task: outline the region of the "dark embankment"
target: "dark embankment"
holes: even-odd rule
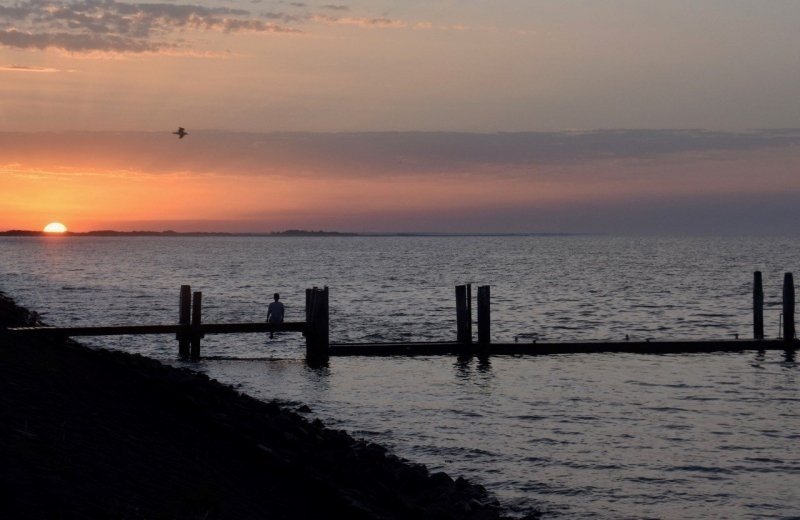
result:
[[[356,441],[344,432],[328,429],[274,403],[261,402],[197,373],[166,366],[145,357],[82,347],[73,341],[63,344],[17,339],[4,331],[6,326],[27,324],[33,317],[0,293],[0,518],[194,518],[423,518],[490,519],[501,517],[495,501],[480,487],[400,460],[378,445]]]

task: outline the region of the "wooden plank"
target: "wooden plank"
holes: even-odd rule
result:
[[[57,335],[69,337],[76,336],[100,336],[125,335],[177,334],[183,327],[177,324],[169,324],[167,325],[139,325],[105,326],[67,327],[19,327],[6,329],[10,332],[20,334],[47,335]]]
[[[464,344],[459,342],[444,342],[438,343],[433,342],[429,343],[397,343],[375,344],[330,344],[329,351],[330,356],[406,356],[429,355],[458,355],[464,352],[465,348]]]
[[[661,341],[639,342],[590,342],[514,344],[493,345],[492,349],[493,353],[508,354],[547,354],[570,353],[634,353],[653,354],[718,352],[725,351],[736,352],[754,350],[785,350],[785,343],[773,341],[735,340],[711,341]]]
[[[533,343],[528,344],[518,343],[492,343],[491,355],[542,355],[588,353],[631,353],[654,354],[682,353],[736,352],[766,350],[787,350],[786,342],[775,340],[732,340],[716,341],[701,341],[595,342]],[[331,344],[329,351],[331,356],[369,356],[428,355],[458,355],[464,353],[464,345],[457,342],[430,342],[426,343],[342,344]],[[469,350],[476,355],[485,354],[478,345]]]
[[[105,326],[67,327],[18,327],[6,329],[11,332],[21,334],[58,335],[70,337],[87,336],[142,335],[165,334],[176,334],[182,330],[183,326],[176,324],[167,324],[165,325],[127,325]],[[201,324],[200,329],[201,333],[206,334],[264,333],[269,332],[303,332],[306,326],[305,322],[285,322],[283,323],[235,323]]]

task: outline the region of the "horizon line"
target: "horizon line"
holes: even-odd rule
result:
[[[246,237],[317,236],[347,236],[351,237],[398,236],[575,236],[598,235],[598,233],[578,232],[478,232],[414,231],[364,231],[360,232],[342,231],[289,229],[281,231],[238,232],[214,231],[134,230],[130,231],[104,230],[49,232],[37,230],[10,229],[12,230],[0,231],[0,236],[103,236],[107,237],[118,236],[234,236]]]

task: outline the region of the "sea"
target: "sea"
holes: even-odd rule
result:
[[[304,340],[299,333],[280,333],[272,340],[266,334],[210,335],[203,340],[203,355],[221,357],[193,363],[178,360],[175,336],[86,338],[83,343],[146,355],[174,365],[191,367],[257,398],[310,407],[309,416],[363,439],[383,444],[405,459],[485,485],[513,517],[540,510],[549,518],[800,518],[800,368],[793,351],[692,354],[559,354],[544,356],[494,356],[464,359],[449,356],[332,358],[327,366],[313,369],[304,362]],[[84,237],[0,237],[0,289],[39,314],[47,324],[64,326],[176,323],[180,285],[203,292],[204,323],[264,321],[273,293],[280,293],[288,321],[303,321],[306,287],[329,287],[332,342],[455,340],[455,284],[491,285],[493,342],[712,339],[752,338],[752,272],[764,273],[766,336],[779,336],[783,273],[800,271],[800,237],[655,238],[592,236]]]

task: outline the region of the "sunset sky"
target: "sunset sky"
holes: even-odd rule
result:
[[[800,220],[800,1],[787,0],[499,0],[297,2],[265,0],[134,2],[111,0],[0,1],[0,229],[40,229],[50,221],[63,221],[71,230],[114,229],[266,231],[294,228],[364,231],[686,233],[797,233]],[[182,140],[171,134],[180,124],[190,133]]]

